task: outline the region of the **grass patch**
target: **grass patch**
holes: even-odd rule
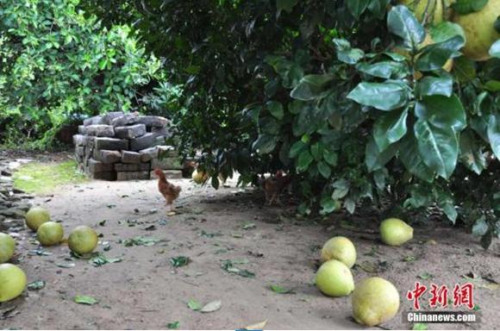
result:
[[[14,187],[29,193],[47,193],[52,191],[57,187],[66,184],[73,184],[85,182],[87,179],[84,175],[77,171],[77,163],[73,160],[59,163],[49,163],[31,162],[21,166],[13,175],[14,183]]]

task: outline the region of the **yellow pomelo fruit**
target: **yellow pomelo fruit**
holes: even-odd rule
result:
[[[49,246],[58,244],[62,241],[64,234],[63,226],[59,223],[53,222],[48,222],[41,224],[37,231],[37,238],[40,243],[44,246]]]
[[[440,23],[447,19],[447,15],[450,4],[450,0],[399,0],[399,3],[408,7],[414,14],[417,19],[422,23],[427,24],[427,23],[435,25]]]
[[[394,218],[390,218],[383,221],[380,226],[380,230],[381,238],[384,243],[388,245],[395,246],[399,246],[413,238],[413,228],[400,219]]]
[[[354,245],[347,237],[338,236],[330,239],[325,243],[321,251],[321,262],[325,262],[333,259],[337,260],[345,264],[348,268],[352,268],[355,263],[356,259],[356,250]]]
[[[319,290],[326,295],[336,297],[348,295],[353,291],[355,286],[352,274],[349,268],[342,262],[335,260],[329,260],[321,265],[316,274],[315,283]]]
[[[41,207],[33,207],[27,212],[25,216],[26,224],[31,230],[36,231],[37,231],[39,226],[44,223],[49,221],[50,219],[50,213],[45,209]]]
[[[2,263],[6,262],[11,259],[14,253],[15,249],[15,240],[9,235],[4,233],[0,233],[0,263]]]
[[[208,179],[208,174],[202,171],[199,171],[195,169],[192,175],[192,178],[194,182],[198,184],[202,184],[206,182]]]
[[[392,283],[382,278],[377,277],[373,277],[362,280],[357,286],[352,295],[352,308],[353,316],[356,322],[363,325],[370,326],[378,325],[387,321],[394,317],[398,311],[400,303],[400,299],[398,291]]]
[[[98,237],[96,232],[91,228],[87,226],[78,226],[73,230],[69,236],[68,241],[68,245],[71,250],[76,253],[81,254],[85,254],[90,253],[94,250],[97,245],[98,241]]]
[[[497,32],[494,27],[494,23],[500,15],[500,0],[489,0],[487,5],[483,9],[478,12],[471,13],[464,15],[454,14],[453,21],[461,26],[465,33],[466,39],[466,43],[462,51],[465,56],[476,61],[484,61],[490,59],[489,50],[493,43],[500,38],[500,33]]]
[[[25,273],[22,269],[12,264],[8,263],[0,264],[0,302],[3,302],[11,300],[19,296],[24,290],[26,286],[27,280]]]

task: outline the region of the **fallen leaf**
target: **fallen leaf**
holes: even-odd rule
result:
[[[244,237],[243,234],[239,233],[232,233],[231,236],[235,238],[242,238]]]
[[[423,273],[419,275],[418,274],[418,278],[422,279],[423,280],[428,280],[433,278],[433,275],[427,272],[425,272]]]
[[[227,272],[236,274],[240,276],[248,278],[252,278],[256,276],[254,273],[248,270],[244,269],[240,269],[236,267],[233,266],[233,262],[230,260],[224,260],[221,266],[221,268],[227,271]]]
[[[369,261],[364,261],[359,264],[359,267],[366,272],[371,273],[377,273],[378,269],[377,265]]]
[[[173,211],[169,212],[168,211],[167,216],[175,216],[177,213]]]
[[[220,300],[216,300],[211,302],[210,302],[203,306],[203,308],[201,308],[200,312],[205,313],[215,312],[216,311],[220,309],[222,305],[222,303]]]
[[[105,207],[112,209],[110,208],[113,208],[117,206],[114,204],[109,204]]]
[[[294,294],[295,292],[293,290],[285,288],[281,286],[277,285],[271,285],[270,288],[273,292],[280,294]]]
[[[82,295],[76,295],[73,299],[75,303],[89,305],[93,305],[99,302],[98,300],[90,296]]]
[[[191,261],[189,257],[182,256],[178,256],[170,259],[170,264],[174,267],[181,267],[186,265],[190,263],[190,261]]]
[[[37,281],[35,281],[28,284],[27,286],[28,290],[39,290],[45,287],[45,281],[41,280]]]
[[[412,256],[405,256],[403,259],[404,262],[412,262],[416,260],[416,257]]]
[[[168,329],[178,329],[180,327],[180,323],[179,321],[175,321],[175,322],[168,323],[167,326]]]
[[[61,268],[72,268],[76,266],[76,264],[74,263],[64,263],[56,262],[55,265]]]
[[[256,228],[256,224],[254,223],[245,223],[242,227],[243,230],[247,230],[254,229]]]
[[[267,319],[261,322],[249,325],[244,328],[246,330],[263,330],[266,325],[268,320]]]
[[[199,311],[202,307],[201,303],[194,299],[190,299],[187,304],[187,305],[191,310],[195,311]]]
[[[137,246],[152,246],[161,241],[161,240],[158,239],[153,237],[148,237],[139,236],[132,238],[122,241],[123,243],[126,247]]]
[[[106,220],[103,220],[99,222],[100,227],[101,226],[105,226]]]
[[[123,260],[120,258],[107,258],[104,254],[98,253],[96,253],[89,261],[89,263],[96,267],[99,267],[106,264],[111,263],[115,263],[120,262]]]
[[[146,231],[153,231],[157,229],[155,225],[151,225],[145,228],[143,229]]]

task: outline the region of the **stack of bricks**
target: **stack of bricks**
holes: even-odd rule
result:
[[[173,147],[164,145],[166,137],[170,135],[168,130],[169,122],[167,118],[156,116],[141,116],[135,113],[112,112],[102,116],[96,116],[85,120],[83,124],[79,126],[79,134],[73,136],[73,141],[75,145],[75,157],[81,170],[94,179],[111,180],[125,180],[150,179],[152,169],[159,168],[165,170],[181,170],[182,168],[179,157]]]

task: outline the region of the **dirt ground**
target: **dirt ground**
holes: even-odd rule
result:
[[[21,329],[166,329],[168,323],[179,321],[179,329],[236,329],[267,320],[267,329],[356,329],[361,327],[351,319],[350,297],[330,298],[322,295],[313,284],[320,246],[333,235],[345,235],[355,243],[358,254],[357,264],[353,270],[355,281],[377,275],[392,281],[401,293],[401,307],[396,317],[380,327],[392,329],[405,329],[413,327],[403,319],[403,313],[411,308],[412,302],[406,299],[406,293],[414,288],[416,280],[429,287],[431,283],[448,286],[451,299],[453,285],[465,283],[464,275],[475,277],[474,300],[480,322],[465,324],[428,324],[429,329],[494,329],[500,326],[499,306],[500,288],[495,282],[500,282],[500,242],[496,239],[488,252],[478,246],[478,240],[463,231],[433,224],[426,227],[416,227],[413,241],[400,248],[388,247],[379,242],[376,232],[376,218],[348,225],[343,217],[334,217],[327,223],[313,224],[286,215],[285,209],[264,206],[259,192],[229,187],[216,191],[211,188],[195,186],[189,179],[175,179],[183,188],[176,215],[168,216],[161,196],[156,189],[156,181],[112,182],[98,181],[62,187],[52,194],[36,197],[32,203],[48,207],[54,220],[62,221],[66,233],[76,226],[83,224],[91,226],[101,234],[98,250],[109,259],[119,258],[123,261],[96,267],[84,259],[71,258],[67,245],[39,249],[31,232],[23,230],[18,233],[19,264],[27,273],[29,282],[45,280],[45,288],[27,291],[20,298],[0,305],[0,328]],[[221,300],[221,308],[214,312],[204,313],[190,309],[187,304],[192,298],[202,304]],[[127,239],[140,236],[158,239],[153,245],[127,246]],[[96,305],[84,305],[73,302],[74,295],[88,295],[100,301]],[[246,276],[245,270],[255,273],[255,277],[244,277],[220,267],[228,260]],[[179,256],[189,257],[191,263],[181,267],[173,267],[169,259]],[[272,291],[269,285],[278,285],[294,293],[279,294]],[[423,307],[428,307],[427,293],[420,302]]]

